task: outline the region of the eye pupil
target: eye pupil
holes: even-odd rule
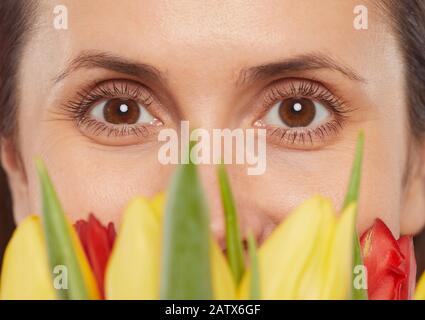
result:
[[[105,105],[103,110],[103,114],[106,121],[113,124],[135,124],[139,120],[141,112],[137,102],[133,100],[127,100],[116,98],[108,101]]]
[[[298,112],[302,110],[302,104],[298,102],[294,104],[293,107],[294,111],[297,111]]]
[[[128,112],[128,106],[125,104],[121,104],[119,109],[121,113],[125,113]]]
[[[311,124],[315,117],[316,113],[316,109],[314,103],[311,99],[303,98],[290,98],[282,101],[279,108],[279,115],[282,121],[289,127],[305,127]]]

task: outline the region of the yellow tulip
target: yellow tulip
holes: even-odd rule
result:
[[[159,299],[160,254],[161,248],[160,242],[161,238],[161,224],[151,205],[146,199],[140,197],[132,200],[124,213],[116,241],[106,270],[105,281],[105,290],[107,299]]]
[[[338,219],[335,214],[330,201],[319,196],[315,196],[302,204],[282,222],[259,249],[258,256],[261,299],[345,299],[349,298],[352,269],[353,243],[353,235],[355,224],[355,204],[350,204]],[[250,278],[250,272],[248,269],[243,278],[238,296],[243,299],[249,298]]]
[[[10,300],[17,299],[35,299],[39,300],[50,299],[57,299],[57,292],[54,288],[53,283],[53,270],[50,266],[48,256],[45,236],[41,222],[40,217],[36,215],[30,215],[22,221],[14,233],[6,249],[1,275],[0,285],[0,299]],[[81,268],[83,278],[88,290],[88,297],[91,299],[99,299],[99,295],[96,283],[80,242],[76,233],[71,224],[67,221],[67,225],[75,252],[79,267]],[[65,288],[58,290],[68,290]],[[62,280],[66,281],[67,277]]]
[[[356,221],[356,204],[352,203],[343,211],[341,217],[337,220],[333,238],[332,237],[331,247],[328,251],[329,255],[322,270],[326,271],[325,280],[325,285],[320,299],[350,299],[351,295],[351,286],[353,271],[353,259],[354,237]]]
[[[31,215],[24,219],[12,236],[5,252],[3,266],[1,271],[0,288],[0,299],[7,300],[22,299],[56,299],[56,293],[53,286],[53,282],[49,267],[44,235],[39,217],[35,215]]]
[[[211,247],[210,251],[211,255],[212,285],[212,289],[215,299],[222,300],[231,300],[236,299],[236,289],[232,274],[230,268],[226,259],[216,242],[212,238],[211,243]]]
[[[159,193],[153,197],[150,203],[154,212],[157,217],[158,221],[162,219],[162,213],[164,209],[165,201],[165,194],[163,193]]]
[[[106,272],[105,288],[107,299],[159,299],[160,268],[162,231],[162,220],[164,205],[164,197],[161,193],[150,201],[144,198],[139,197],[132,201],[125,211],[116,241]],[[211,250],[212,285],[215,299],[235,299],[235,288],[232,276],[226,260],[217,244],[211,239]]]

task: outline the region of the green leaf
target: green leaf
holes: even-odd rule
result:
[[[350,203],[354,202],[358,203],[360,188],[362,165],[363,156],[364,140],[364,133],[361,131],[358,137],[356,148],[356,151],[349,183],[348,188],[344,202],[343,209],[345,209]],[[354,239],[353,266],[353,272],[355,266],[359,265],[363,265],[363,261],[361,253],[361,249],[358,235],[355,229],[353,235]],[[368,296],[367,289],[358,289],[354,288],[354,281],[352,281],[352,289],[351,296],[353,300],[367,300]],[[353,277],[354,279],[354,272]]]
[[[255,239],[252,233],[249,233],[248,237],[248,241],[250,261],[251,270],[250,289],[250,298],[253,300],[259,300],[261,295],[260,286],[260,278],[258,264],[257,247]]]
[[[85,300],[89,299],[89,295],[73,244],[68,223],[47,171],[41,159],[36,159],[35,161],[41,186],[43,215],[43,222],[47,245],[50,265],[53,277],[58,276],[57,274],[53,274],[56,266],[65,266],[67,271],[68,289],[57,289],[57,293],[60,298],[70,300]]]
[[[363,265],[363,260],[361,254],[361,249],[359,240],[356,231],[354,234],[354,248],[353,267],[353,271],[355,266],[359,265]],[[368,290],[366,289],[358,289],[354,288],[354,283],[352,280],[352,299],[355,300],[368,300]],[[354,275],[353,273],[353,277],[354,279]]]
[[[227,256],[232,273],[237,285],[240,281],[244,272],[244,256],[237,214],[230,186],[225,167],[222,163],[218,167],[218,174],[222,203],[225,217],[226,233]]]
[[[361,172],[363,155],[364,139],[364,133],[360,132],[357,142],[354,161],[353,163],[351,175],[346,195],[344,202],[343,209],[345,209],[349,204],[353,202],[357,202],[359,197],[360,184],[361,180]]]
[[[178,166],[172,180],[168,195],[165,212],[165,223],[163,233],[163,242],[162,263],[160,295],[161,299],[213,299],[212,291],[210,261],[210,248],[209,215],[201,183],[198,174],[197,168],[190,160],[188,164],[182,164]]]

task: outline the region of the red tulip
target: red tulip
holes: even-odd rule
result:
[[[402,236],[398,241],[394,238],[391,232],[382,220],[376,219],[373,225],[362,236],[360,240],[364,262],[368,272],[368,297],[372,300],[398,300],[411,299],[415,288],[416,264],[413,248],[412,236]]]
[[[104,298],[104,276],[106,267],[116,236],[115,228],[113,223],[109,223],[106,227],[101,224],[93,214],[89,214],[88,221],[82,220],[78,220],[74,225],[78,234],[86,255],[94,273],[102,298]]]

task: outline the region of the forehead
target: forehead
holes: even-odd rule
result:
[[[375,14],[375,8],[370,2],[366,2],[366,6],[369,10],[370,29],[366,32],[358,31],[353,26],[354,10],[359,1],[349,0],[303,0],[299,1],[289,0],[248,0],[218,1],[176,0],[172,1],[154,0],[92,0],[88,1],[62,0],[44,0],[41,8],[44,30],[59,39],[71,41],[76,50],[89,46],[112,49],[124,50],[131,54],[155,50],[161,55],[161,49],[176,48],[190,48],[195,54],[197,49],[203,49],[246,52],[253,53],[260,53],[275,47],[289,51],[320,49],[331,51],[335,49],[329,46],[342,42],[348,51],[354,48],[359,51],[358,42],[373,34],[382,31],[383,27]],[[64,5],[68,10],[69,30],[62,32],[53,28],[54,8],[58,5]],[[179,55],[177,49],[173,54]]]
[[[28,52],[42,56],[49,56],[49,66],[44,71],[52,79],[64,65],[82,52],[95,50],[138,61],[152,65],[172,78],[176,75],[190,75],[201,77],[223,74],[232,75],[242,68],[276,61],[300,54],[322,53],[348,63],[356,70],[364,70],[363,78],[372,77],[378,67],[394,64],[394,56],[397,52],[396,42],[382,16],[377,13],[372,1],[363,2],[368,10],[368,30],[356,30],[353,25],[356,14],[354,9],[359,3],[354,0],[262,0],[204,1],[190,0],[89,0],[44,0],[41,4],[37,32]],[[54,21],[58,14],[54,10],[59,4],[67,8],[68,30],[57,30],[54,26]],[[387,54],[383,56],[383,49]]]

